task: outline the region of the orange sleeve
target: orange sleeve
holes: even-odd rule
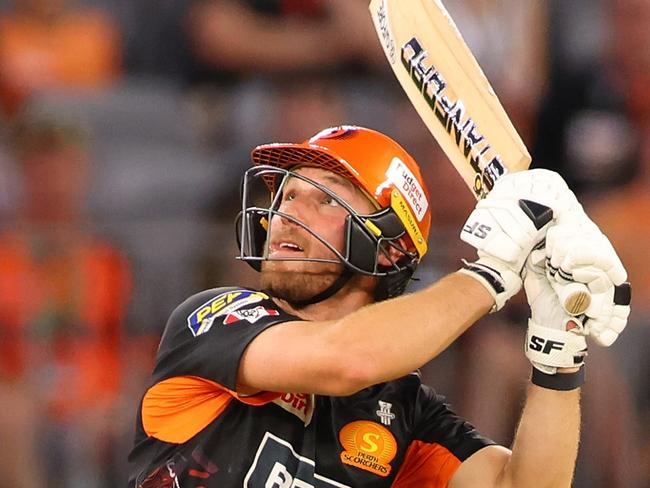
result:
[[[402,465],[391,488],[445,488],[462,462],[445,447],[436,443],[428,443],[416,440],[412,442],[407,451]]]
[[[202,430],[221,415],[234,398],[249,405],[262,405],[270,402],[281,395],[277,393],[266,392],[256,395],[243,397],[215,382],[203,378],[190,376],[180,376],[164,380],[154,385],[145,393],[142,403],[142,424],[147,435],[165,442],[181,444],[185,442]]]

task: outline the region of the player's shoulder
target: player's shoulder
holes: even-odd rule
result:
[[[163,342],[172,338],[174,343],[193,337],[206,337],[208,332],[222,329],[216,325],[232,326],[237,329],[244,325],[253,326],[253,329],[301,319],[284,311],[267,293],[256,289],[235,286],[215,288],[202,291],[189,297],[174,309],[167,322],[163,336]]]
[[[212,325],[217,318],[227,321],[239,317],[235,315],[229,318],[229,316],[245,310],[257,310],[261,315],[263,310],[271,314],[280,312],[270,296],[262,291],[250,288],[233,286],[228,286],[204,290],[189,297],[174,309],[167,325],[182,322],[189,328],[194,335],[199,335]]]

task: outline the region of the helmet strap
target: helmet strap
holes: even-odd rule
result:
[[[324,301],[332,296],[342,289],[350,280],[354,274],[351,270],[346,267],[332,284],[328,288],[308,299],[290,302],[295,308],[301,308]]]

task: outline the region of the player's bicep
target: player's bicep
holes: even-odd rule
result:
[[[469,488],[479,486],[487,488],[499,487],[503,487],[503,475],[505,471],[505,467],[510,459],[511,451],[503,446],[495,445],[491,445],[483,448],[474,453],[460,465],[449,482],[449,488]]]
[[[344,394],[350,382],[346,369],[344,355],[340,349],[331,345],[327,335],[333,322],[309,322],[295,321],[282,323],[268,328],[256,336],[247,346],[240,360],[237,379],[237,392],[248,394],[260,391],[272,391],[325,394],[333,395]]]

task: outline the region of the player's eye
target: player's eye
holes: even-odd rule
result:
[[[329,195],[325,195],[322,202],[325,205],[335,207],[339,205],[336,199]]]

